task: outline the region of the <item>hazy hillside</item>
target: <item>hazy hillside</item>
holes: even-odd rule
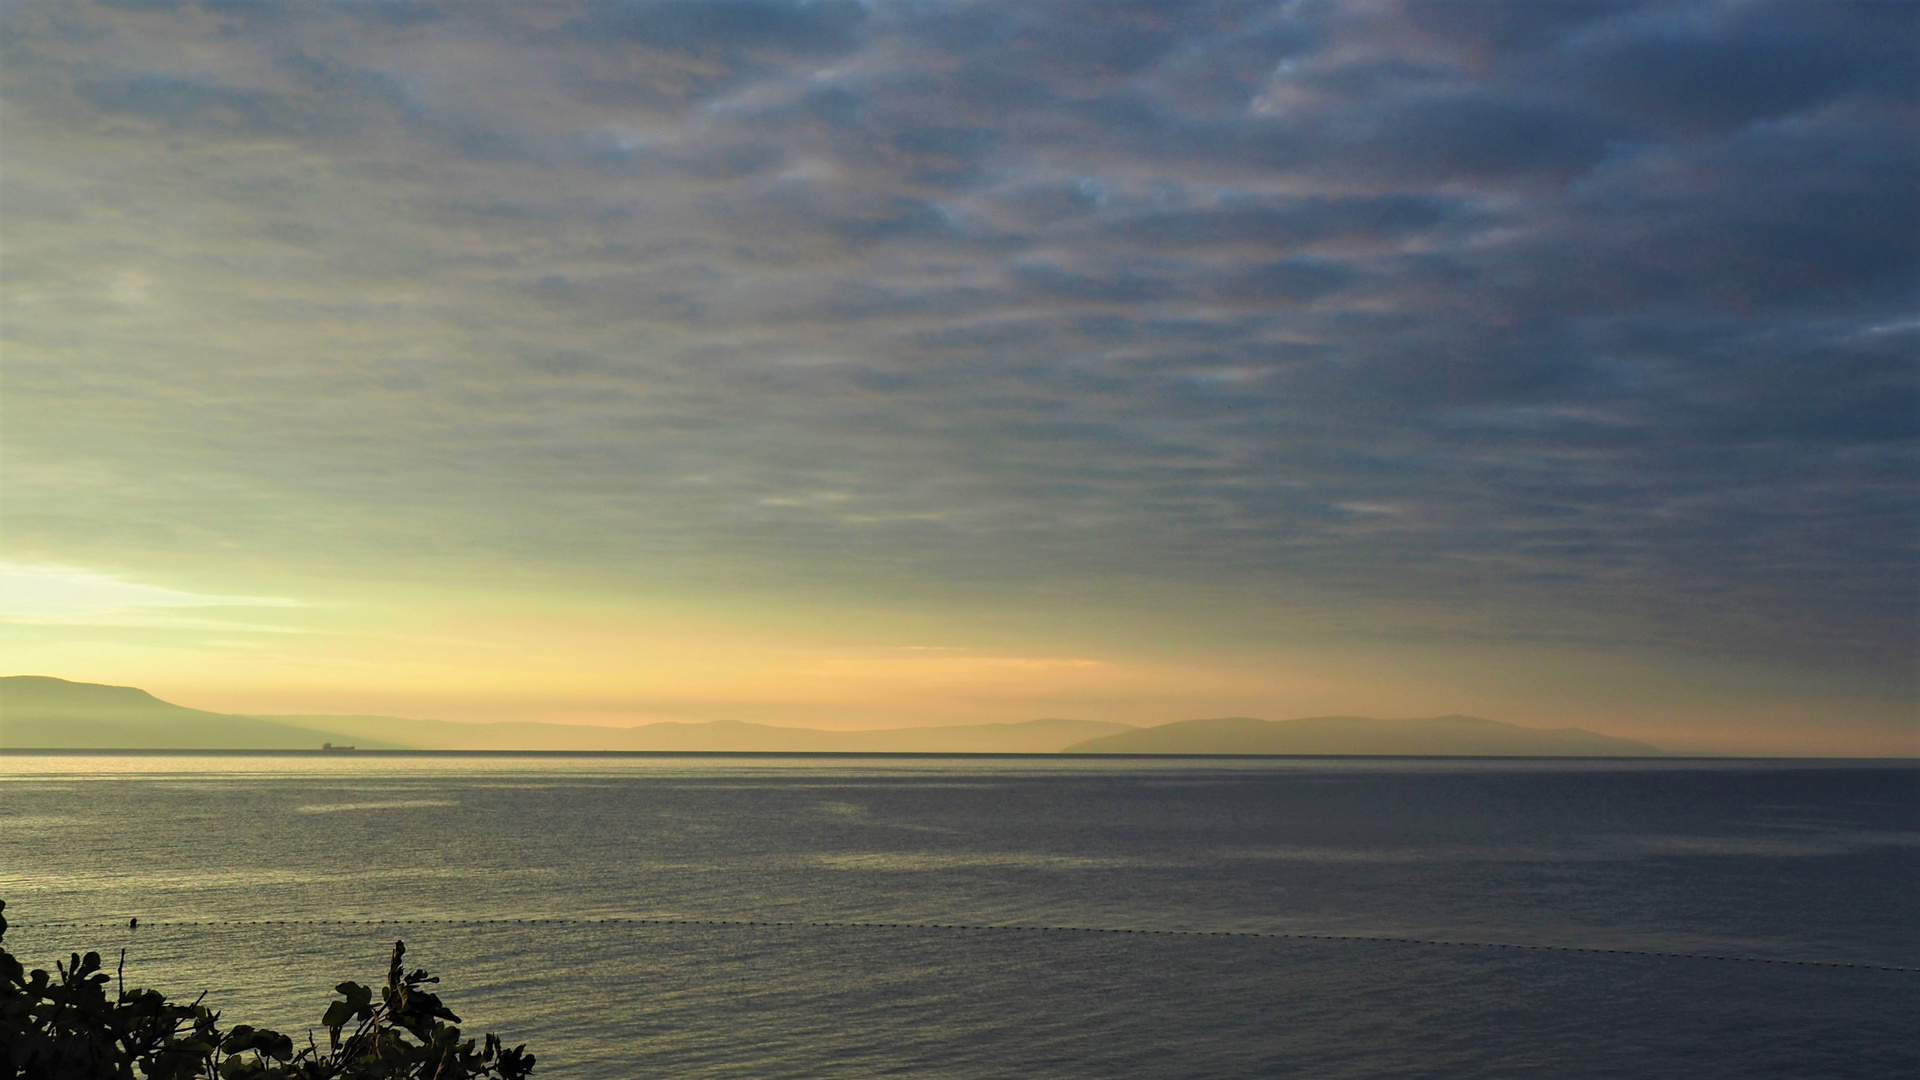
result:
[[[591,750],[759,752],[1270,754],[1365,754],[1487,756],[1646,756],[1666,753],[1654,746],[1577,729],[1534,729],[1466,716],[1397,720],[1334,716],[1278,721],[1238,718],[1192,720],[1145,728],[1105,722],[1062,719],[960,726],[834,731],[723,721],[696,723],[665,722],[632,727],[527,723],[465,723],[372,716],[243,716],[200,711],[164,702],[137,688],[81,683],[39,676],[0,677],[0,748],[145,749],[315,749],[328,742],[362,747],[450,750]]]
[[[1651,745],[1573,728],[1551,729],[1527,728],[1469,716],[1447,716],[1424,719],[1380,719],[1345,715],[1273,721],[1239,717],[1182,721],[1094,738],[1066,748],[1071,753],[1206,754],[1350,754],[1473,756],[1648,756],[1668,753]]]
[[[0,677],[0,748],[19,749],[59,748],[76,749],[319,749],[324,742],[344,743],[354,741],[337,730],[273,720],[208,712],[169,704],[137,688],[73,682],[42,676]]]
[[[1062,719],[960,726],[844,731],[783,727],[732,721],[693,723],[667,722],[631,727],[529,723],[464,723],[365,716],[288,716],[273,718],[291,724],[323,725],[364,739],[380,739],[414,748],[479,750],[504,749],[751,752],[1030,753],[1051,753],[1092,737],[1133,730],[1122,724]]]
[[[241,716],[190,709],[162,701],[142,690],[34,676],[0,677],[0,749],[317,749],[328,742],[370,749],[508,750],[586,750],[796,752],[1051,753],[1093,737],[1133,730],[1124,724],[1064,719],[962,726],[840,731],[781,727],[729,721],[653,724],[634,727],[524,723],[473,724],[374,716]]]

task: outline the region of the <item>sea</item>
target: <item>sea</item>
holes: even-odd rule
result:
[[[0,756],[0,895],[11,923],[4,944],[31,967],[97,949],[134,984],[208,1002],[226,1019],[305,1034],[343,980],[377,983],[396,939],[430,971],[469,1034],[491,1031],[537,1054],[536,1078],[977,1078],[1554,1077],[1904,1078],[1920,1077],[1920,764],[1899,762],[359,754]]]

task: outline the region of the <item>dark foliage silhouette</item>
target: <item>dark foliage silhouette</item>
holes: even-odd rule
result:
[[[490,1032],[480,1042],[462,1037],[458,1018],[430,988],[439,980],[422,969],[404,968],[405,944],[396,940],[382,989],[343,981],[321,1020],[328,1044],[321,1048],[310,1031],[303,1047],[279,1032],[242,1024],[222,1030],[219,1015],[200,1000],[176,1003],[155,990],[124,988],[124,949],[117,973],[108,975],[97,952],[75,953],[53,973],[40,969],[29,971],[4,947],[5,903],[0,900],[0,1047],[11,1075],[26,1080],[95,1080],[101,1078],[160,1080],[521,1080],[531,1073],[535,1058],[522,1047],[507,1048]]]

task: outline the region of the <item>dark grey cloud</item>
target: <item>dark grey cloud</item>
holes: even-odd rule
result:
[[[1251,267],[1228,282],[1222,289],[1227,295],[1284,304],[1310,301],[1338,291],[1356,279],[1351,267],[1336,261],[1296,256]]]
[[[852,0],[817,0],[800,4],[787,0],[666,0],[654,3],[624,3],[614,0],[582,5],[566,27],[587,42],[602,45],[610,39],[628,41],[664,51],[731,60],[746,52],[804,55],[833,54],[853,47],[868,16],[867,7]]]
[[[1346,198],[1301,197],[1266,200],[1238,200],[1207,206],[1148,212],[1117,224],[1114,230],[1149,248],[1258,245],[1283,249],[1329,239],[1349,238],[1384,239],[1433,228],[1465,212],[1459,199],[1416,193]]]
[[[174,128],[200,128],[228,132],[298,134],[305,125],[289,101],[272,93],[224,86],[200,80],[144,72],[124,80],[81,83],[78,89],[87,102],[105,114],[129,114],[152,119]]]
[[[1719,10],[1649,9],[1637,18],[1619,20],[1575,39],[1562,48],[1575,83],[1599,105],[1634,121],[1662,128],[1705,134],[1728,131],[1756,121],[1786,116],[1850,94],[1910,97],[1919,65],[1910,46],[1915,18],[1903,5],[1870,3],[1759,3],[1727,6]]]
[[[1864,3],[873,3],[727,0],[711,3],[7,6],[9,296],[11,396],[51,403],[8,422],[13,455],[88,455],[132,490],[166,475],[220,476],[263,506],[317,497],[315,518],[204,508],[260,543],[368,545],[567,567],[651,566],[748,589],[799,579],[854,589],[876,572],[905,587],[1087,590],[1139,579],[1238,598],[1313,596],[1323,612],[1395,610],[1375,628],[1754,653],[1910,672],[1914,647],[1920,146],[1912,5]],[[78,408],[111,384],[148,397],[139,422],[102,431]],[[9,500],[16,535],[80,529],[22,494]],[[203,340],[163,311],[193,311]],[[56,364],[56,343],[95,359]]]
[[[1614,20],[1633,18],[1637,13],[1662,4],[1624,0],[1403,0],[1396,11],[1417,33],[1439,37],[1462,51],[1478,68],[1493,60],[1535,56],[1550,50],[1582,30]]]

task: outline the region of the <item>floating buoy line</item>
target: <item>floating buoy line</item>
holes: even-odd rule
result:
[[[1920,968],[1870,963],[1761,957],[1745,955],[1499,942],[1377,935],[1325,934],[1267,931],[1150,929],[1042,924],[984,924],[917,922],[641,918],[631,917],[569,918],[541,918],[174,920],[139,922],[140,929],[272,927],[541,926],[603,926],[885,930],[1102,935],[1177,938],[1229,938],[1351,943],[1368,943],[1657,958],[1910,973],[1920,973]],[[130,929],[129,924],[116,921],[10,923],[13,929]]]

